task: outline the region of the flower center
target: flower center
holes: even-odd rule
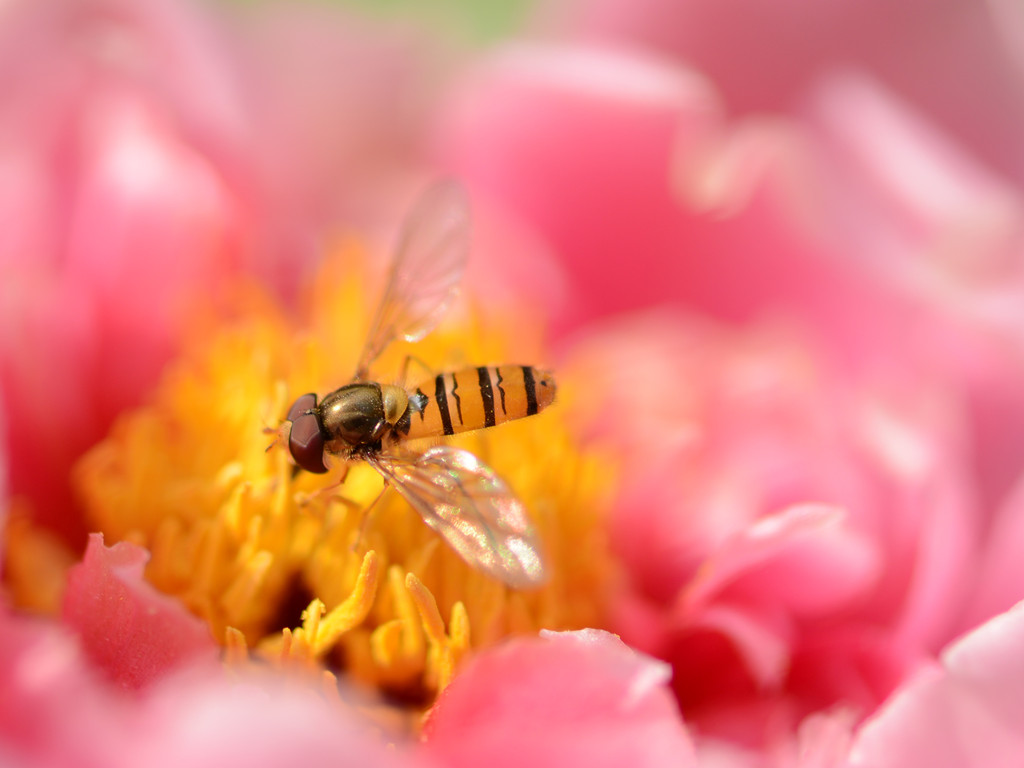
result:
[[[609,481],[603,462],[577,449],[562,421],[557,403],[543,414],[451,440],[489,463],[523,501],[543,544],[550,580],[536,591],[514,591],[471,567],[431,531],[402,497],[388,489],[367,513],[384,484],[366,463],[352,463],[341,485],[342,466],[323,476],[297,472],[280,444],[268,451],[264,428],[276,428],[295,397],[305,392],[324,393],[350,381],[374,299],[353,265],[359,257],[344,251],[324,264],[307,301],[303,331],[293,331],[270,301],[248,294],[231,326],[205,327],[167,374],[149,404],[119,421],[109,437],[80,461],[75,477],[92,525],[112,542],[124,538],[146,546],[153,554],[145,576],[162,591],[176,596],[205,621],[234,658],[251,654],[338,671],[405,701],[429,705],[468,650],[490,645],[509,634],[600,625],[610,566],[602,531]],[[442,369],[505,360],[507,355],[539,354],[540,344],[528,342],[533,313],[468,317],[466,310],[415,347],[416,356]],[[388,351],[376,365],[382,382],[393,383],[408,348]]]

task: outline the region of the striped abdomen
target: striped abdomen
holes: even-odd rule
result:
[[[550,373],[529,366],[503,365],[471,368],[441,374],[420,384],[410,395],[408,431],[401,430],[409,439],[453,434],[491,426],[537,413],[553,402],[556,390],[554,378]],[[405,427],[403,416],[399,427]]]

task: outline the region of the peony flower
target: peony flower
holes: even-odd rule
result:
[[[5,585],[13,603],[51,616],[47,622],[0,615],[7,701],[0,701],[1,751],[27,763],[142,764],[296,759],[398,766],[538,763],[839,766],[904,761],[916,750],[999,760],[1016,749],[999,683],[1021,599],[1019,164],[1007,139],[1016,90],[971,89],[967,101],[935,88],[936,72],[1003,73],[1015,67],[978,12],[941,2],[939,19],[970,22],[917,59],[895,55],[923,42],[915,6],[760,9],[756,41],[732,14],[745,4],[575,2],[576,14],[543,42],[519,41],[485,50],[434,112],[443,77],[422,66],[417,36],[376,37],[379,28],[326,9],[227,9],[220,27],[188,6],[118,0],[14,5],[1,19],[0,207],[8,211],[0,369],[16,513],[6,526]],[[546,549],[549,583],[533,592],[508,589],[467,565],[364,465],[323,477],[295,473],[280,445],[266,448],[295,395],[349,381],[376,295],[373,248],[348,246],[320,263],[319,243],[336,216],[370,225],[394,219],[433,141],[439,163],[468,181],[476,206],[478,259],[466,282],[468,301],[414,353],[430,365],[548,362],[545,322],[554,313],[561,402],[537,418],[459,438],[515,487]],[[80,558],[49,531],[98,533]],[[379,360],[381,376],[400,369],[402,347]],[[933,712],[951,725],[928,743]],[[900,49],[874,45],[885,27]]]

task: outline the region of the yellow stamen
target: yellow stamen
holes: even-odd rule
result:
[[[240,665],[246,663],[249,659],[248,649],[244,635],[237,630],[230,628],[225,632],[225,658],[228,663],[232,665]]]
[[[434,597],[431,593],[414,574],[410,573],[406,576],[406,585],[418,611],[431,645],[430,651],[433,663],[429,665],[435,679],[428,679],[428,684],[432,684],[438,691],[442,690],[452,678],[458,660],[468,643],[468,620],[465,616],[465,609],[461,602],[456,603],[452,610],[452,628],[450,636],[446,631]]]

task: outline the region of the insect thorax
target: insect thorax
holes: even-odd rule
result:
[[[319,407],[321,422],[330,442],[339,441],[354,447],[378,443],[388,428],[385,416],[385,408],[380,384],[373,382],[357,382],[340,388],[325,396]]]

